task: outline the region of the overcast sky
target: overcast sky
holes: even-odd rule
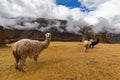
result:
[[[72,22],[84,22],[86,25],[86,23],[90,25],[94,25],[95,26],[94,31],[97,32],[101,31],[104,27],[105,30],[105,28],[109,30],[115,30],[112,32],[115,32],[120,33],[120,0],[0,0],[0,20],[0,25],[11,24],[15,24],[15,20],[9,20],[6,18],[13,17],[21,17],[19,16],[26,17],[40,17],[47,18],[68,20],[70,19],[74,21]]]

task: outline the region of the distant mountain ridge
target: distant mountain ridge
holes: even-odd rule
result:
[[[45,38],[44,35],[46,32],[50,32],[52,35],[52,40],[57,41],[68,41],[70,40],[77,41],[75,40],[80,41],[81,39],[82,38],[77,38],[81,36],[73,33],[71,33],[67,32],[65,28],[66,26],[67,21],[66,20],[50,19],[40,18],[36,18],[38,19],[34,19],[27,22],[31,23],[35,23],[36,22],[40,24],[40,25],[36,27],[39,29],[28,29],[30,28],[26,29],[20,29],[12,28],[12,26],[7,26],[9,27],[4,29],[5,35],[7,40],[17,40],[25,38],[35,39],[42,40]],[[54,26],[53,24],[57,25],[56,22],[59,22],[58,27],[60,28],[58,29],[55,27],[51,27],[47,29],[44,31],[39,30],[41,27],[44,28],[48,27],[48,25]],[[24,25],[24,20],[20,22],[18,22],[18,25]],[[61,29],[62,31],[62,32],[58,30]],[[20,18],[21,20],[24,18]]]
[[[44,40],[45,37],[44,36],[46,32],[50,32],[52,35],[52,40],[55,41],[82,41],[82,34],[90,34],[88,35],[92,34],[90,26],[88,26],[85,28],[81,29],[80,34],[81,32],[81,35],[79,34],[72,33],[67,31],[66,28],[67,20],[50,19],[41,18],[32,19],[34,18],[16,18],[18,19],[18,23],[16,25],[21,25],[22,26],[24,27],[24,25],[27,25],[23,23],[26,22],[31,23],[29,24],[31,27],[32,23],[38,23],[40,24],[36,26],[38,27],[36,27],[32,29],[33,28],[19,29],[12,27],[15,26],[15,25],[12,26],[8,26],[8,28],[4,28],[4,31],[7,42],[10,42],[25,38],[35,39],[40,40]],[[120,34],[111,34],[113,33],[108,34],[104,33],[106,36],[106,41],[109,42],[115,42],[119,43],[120,41]],[[39,30],[42,29],[44,30]]]

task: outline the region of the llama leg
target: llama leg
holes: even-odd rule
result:
[[[16,58],[15,68],[18,69],[19,58]]]
[[[13,53],[13,55],[15,59],[15,68],[18,69],[18,67],[19,57],[17,56],[17,52],[16,54],[14,50]]]
[[[85,45],[84,49],[85,53],[87,51],[87,47]]]
[[[93,46],[90,44],[89,47],[90,48]]]
[[[35,55],[34,58],[35,63],[38,63],[38,55]]]
[[[19,61],[20,60],[16,61],[15,66],[16,71],[18,68],[18,63]]]
[[[15,69],[18,69],[18,65],[19,59],[16,59],[15,57],[15,62],[16,60],[15,65]]]
[[[25,63],[26,58],[22,59],[20,59],[18,65],[18,70],[24,72],[26,71],[24,70],[23,67]]]

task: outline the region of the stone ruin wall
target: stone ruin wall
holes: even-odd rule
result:
[[[5,45],[5,36],[4,31],[2,26],[0,26],[0,47]]]

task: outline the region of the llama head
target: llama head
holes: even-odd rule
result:
[[[47,33],[45,34],[46,38],[51,39],[51,33]]]

